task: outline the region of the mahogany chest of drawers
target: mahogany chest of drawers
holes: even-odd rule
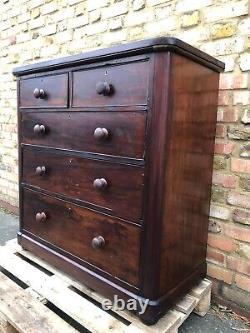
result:
[[[117,295],[124,299],[149,300],[146,312],[141,315],[141,319],[148,324],[154,323],[173,302],[206,275],[206,247],[218,89],[219,75],[225,64],[175,38],[160,37],[78,55],[21,67],[14,69],[18,86],[19,149],[20,165],[20,228],[18,239],[20,244],[109,298]]]

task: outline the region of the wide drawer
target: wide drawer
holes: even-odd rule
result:
[[[43,108],[52,107],[68,107],[68,74],[57,74],[59,75],[43,76],[26,79],[22,79],[20,82],[20,107],[34,108],[37,107]]]
[[[38,112],[25,112],[21,112],[21,142],[26,143],[59,148],[82,151],[140,159],[144,158],[144,144],[145,136],[146,116],[145,112],[108,112]],[[44,126],[44,132],[34,131],[38,126]]]
[[[149,70],[148,61],[136,62],[127,64],[111,66],[106,66],[93,69],[89,69],[73,72],[73,81],[72,104],[73,107],[90,107],[132,105],[143,105],[147,104],[148,92],[148,84]]]
[[[23,190],[23,228],[29,232],[61,249],[70,253],[75,256],[88,262],[129,283],[136,286],[138,285],[138,275],[140,244],[140,228],[107,216],[65,201],[56,199],[46,195],[42,195],[30,190]]]
[[[36,148],[31,146],[24,146],[22,150],[23,167],[22,170],[22,182],[51,192],[61,194],[69,197],[96,205],[108,212],[123,218],[131,220],[139,223],[142,213],[143,182],[144,174],[144,169],[139,167],[88,159],[64,152],[51,149]]]

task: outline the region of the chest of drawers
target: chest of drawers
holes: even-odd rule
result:
[[[20,165],[20,228],[18,239],[21,245],[111,299],[116,295],[126,300],[131,299],[149,302],[145,312],[139,316],[145,323],[152,324],[183,294],[206,274],[206,247],[218,89],[219,74],[223,69],[223,63],[177,39],[161,37],[132,43],[69,57],[21,67],[14,69],[18,86],[19,156]]]

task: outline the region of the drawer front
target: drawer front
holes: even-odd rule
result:
[[[137,227],[81,207],[76,205],[28,190],[23,190],[23,228],[35,235],[71,254],[90,263],[131,284],[137,286],[138,282],[139,252],[140,242],[140,229]]]
[[[147,104],[149,67],[148,62],[144,61],[145,62],[138,62],[116,66],[106,66],[99,68],[73,72],[73,107],[97,107],[101,106],[142,105]]]
[[[145,136],[146,116],[145,112],[112,112],[53,112],[22,112],[21,121],[21,142],[25,143],[82,151],[133,158],[143,159],[144,155],[144,144]],[[34,129],[36,125],[43,125],[45,129],[45,133],[35,133]]]
[[[43,76],[34,78],[26,79],[20,81],[20,106],[29,108],[32,107],[38,107],[42,108],[51,107],[68,107],[68,74],[61,74],[59,75],[47,76]]]
[[[27,184],[55,193],[61,194],[71,198],[81,200],[98,206],[112,214],[122,218],[138,222],[141,217],[142,211],[143,182],[144,170],[142,167],[138,167],[87,159],[81,157],[75,156],[50,149],[37,149],[26,145],[23,149],[23,164],[22,181]]]

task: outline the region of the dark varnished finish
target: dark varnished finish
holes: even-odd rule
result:
[[[20,107],[30,108],[41,107],[45,108],[48,107],[67,107],[68,103],[68,74],[61,74],[59,75],[47,76],[43,76],[35,78],[25,79],[20,81]]]
[[[147,104],[147,96],[149,72],[149,66],[148,61],[142,61],[121,65],[105,66],[103,67],[80,71],[73,72],[73,96],[72,107],[91,107],[127,105],[143,105]]]
[[[122,298],[149,299],[149,306],[141,318],[145,323],[152,324],[185,293],[206,274],[206,247],[217,102],[219,72],[223,70],[224,64],[200,51],[174,38],[157,38],[57,60],[23,67],[14,71],[20,78],[21,83],[28,78],[63,75],[69,76],[67,111],[62,107],[43,104],[33,107],[20,107],[19,114],[20,171],[20,208],[21,222],[18,236],[20,244],[109,298],[116,294]],[[37,90],[33,99],[40,103],[46,103],[42,91]],[[43,86],[32,88],[31,96],[36,88],[47,90]],[[24,94],[19,94],[19,108],[21,98]]]
[[[87,159],[72,155],[65,155],[62,151],[46,150],[27,146],[23,146],[23,165],[22,182],[48,191],[54,193],[60,194],[99,206],[105,209],[114,215],[139,223],[142,215],[143,182],[144,168],[120,164]],[[98,185],[94,186],[94,181],[104,178],[108,185],[102,186],[102,190],[97,189]],[[42,165],[46,167],[47,172],[41,176],[36,173],[37,167]]]
[[[131,284],[137,286],[138,282],[139,244],[140,231],[138,227],[119,221],[108,216],[99,214],[92,211],[64,201],[55,199],[49,196],[34,193],[34,191],[24,190],[23,194],[24,202],[24,229],[63,250],[70,253],[75,256],[86,261]],[[93,238],[96,246],[93,249]],[[103,237],[104,243],[99,237]],[[40,216],[36,217],[39,212]]]
[[[206,246],[208,226],[209,208],[211,185],[216,116],[218,89],[218,76],[212,71],[198,64],[193,64],[188,60],[177,55],[172,55],[170,77],[170,97],[169,106],[171,120],[168,127],[171,135],[167,141],[167,149],[166,166],[164,172],[164,196],[163,219],[161,231],[161,242],[160,283],[159,294],[165,293],[192,273],[195,268],[204,264],[206,253]],[[176,237],[166,237],[170,234]]]
[[[144,147],[146,120],[146,112],[83,112],[42,112],[27,112],[23,111],[21,117],[21,142],[31,144],[73,150],[90,152],[141,159],[144,157]],[[33,128],[38,124],[43,124],[47,130],[44,135],[35,135]],[[98,137],[98,133],[95,134],[97,128],[105,128],[108,133],[106,137],[102,139]]]
[[[14,69],[13,71],[14,75],[19,76],[40,72],[64,68],[67,67],[76,66],[114,59],[118,59],[123,57],[162,52],[171,52],[180,54],[184,56],[216,71],[219,72],[224,70],[224,63],[180,40],[173,37],[159,37],[155,38],[147,39],[130,43],[123,44],[108,48],[100,49],[71,56],[38,63],[23,66]]]

